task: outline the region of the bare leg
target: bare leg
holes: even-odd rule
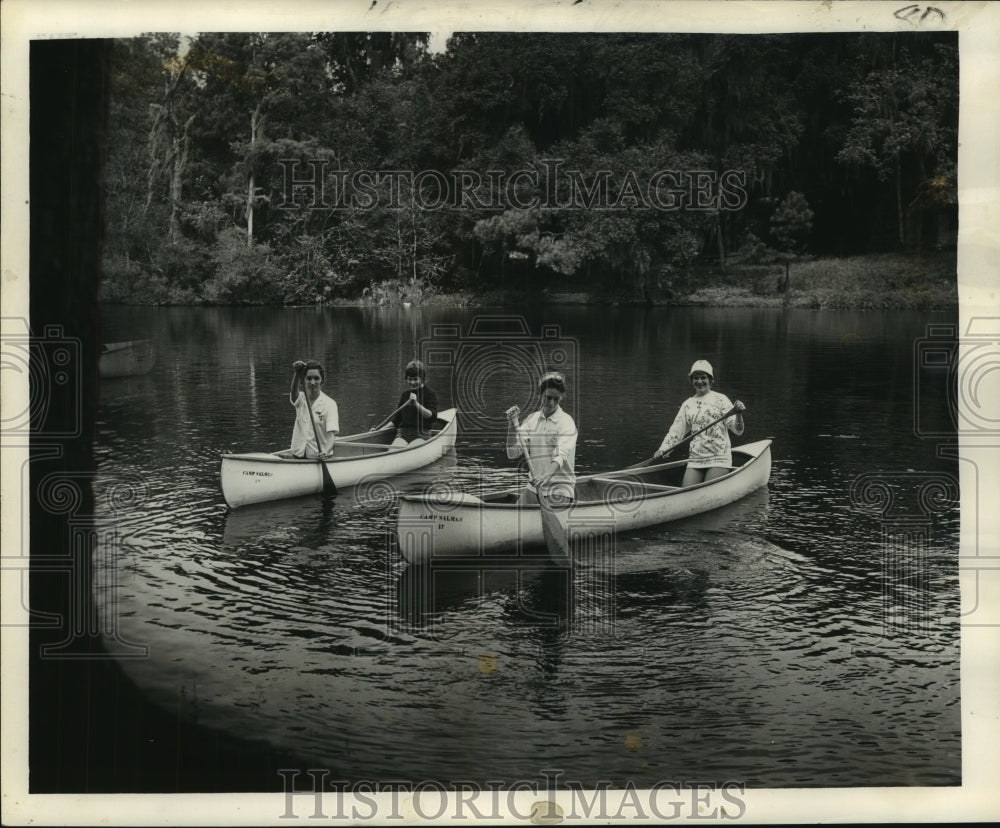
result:
[[[705,478],[706,469],[696,469],[689,466],[685,469],[682,484],[683,487],[691,486],[702,482]]]
[[[722,467],[713,467],[706,470],[707,472],[704,480],[712,480],[725,475],[730,471],[728,468]]]

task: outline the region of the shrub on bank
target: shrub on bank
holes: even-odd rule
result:
[[[791,269],[789,305],[796,307],[877,309],[881,308],[930,309],[954,306],[958,302],[956,261],[953,253],[926,255],[876,255],[841,258],[816,259],[800,262]],[[781,287],[783,269],[777,266],[736,266],[721,272],[700,274],[701,286],[676,300],[675,304],[715,306],[780,306],[783,298]]]
[[[109,304],[160,305],[191,305],[200,303],[200,297],[189,287],[170,283],[162,270],[142,266],[134,261],[105,261],[103,265],[103,276],[100,287],[100,301]]]
[[[377,282],[372,281],[362,292],[362,299],[365,304],[371,304],[381,306],[395,306],[407,304],[416,305],[427,304],[437,293],[435,286],[428,281],[419,277],[408,279],[390,279]]]
[[[205,301],[215,304],[280,304],[283,300],[279,287],[280,269],[271,258],[269,247],[258,244],[248,245],[244,234],[234,228],[221,232],[211,254],[215,274],[205,282],[202,291]]]

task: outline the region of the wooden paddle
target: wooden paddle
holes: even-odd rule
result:
[[[400,412],[412,401],[409,397],[404,403],[395,410],[379,425],[370,430],[377,431],[383,428]]]
[[[661,457],[664,457],[672,452],[677,448],[691,441],[695,437],[713,427],[739,411],[735,405],[730,410],[708,425],[689,435],[677,443],[665,452]],[[627,468],[639,468],[649,466],[661,461],[661,458],[652,457],[638,463],[632,465]]]
[[[567,536],[564,529],[547,498],[543,493],[540,486],[536,485],[536,493],[541,512],[543,532],[547,548],[550,556],[557,565],[568,568],[573,563]],[[514,429],[518,445],[524,455],[532,482],[537,478],[537,472],[522,433],[517,427],[516,418],[519,409],[515,406],[506,411],[509,422]]]
[[[335,496],[339,493],[323,458],[317,457],[322,472],[323,484],[323,492],[324,496]],[[304,388],[303,392],[306,398],[305,404],[308,410],[317,446],[317,452],[320,453],[322,444],[319,435],[311,403],[309,399],[308,391]]]

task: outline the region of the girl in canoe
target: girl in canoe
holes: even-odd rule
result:
[[[508,427],[506,445],[507,459],[515,459],[523,454],[518,442],[518,432],[522,436],[533,461],[536,465],[538,476],[534,482],[554,501],[568,502],[575,499],[575,454],[577,439],[577,430],[574,419],[559,406],[566,393],[565,379],[560,372],[548,372],[539,379],[541,406],[539,410],[529,414],[521,424],[517,423],[518,408],[514,406],[508,412]]]
[[[726,395],[712,390],[714,376],[711,364],[704,360],[698,360],[692,365],[689,375],[695,394],[683,403],[671,427],[653,457],[658,458],[666,454],[690,432],[696,432],[722,417],[731,409],[736,408],[735,416],[706,429],[691,440],[688,461],[682,485],[686,487],[722,476],[732,468],[732,457],[729,430],[738,436],[744,433],[742,413],[745,409],[743,402],[732,403]]]
[[[296,417],[293,429],[290,452],[295,457],[318,458],[332,454],[336,436],[339,432],[339,422],[338,407],[335,401],[321,391],[325,378],[325,373],[321,364],[315,360],[303,361],[299,360],[293,363],[294,373],[291,384],[289,398],[296,411]],[[321,444],[317,447],[317,435]]]
[[[418,439],[425,440],[430,434],[432,424],[438,414],[438,401],[436,393],[425,384],[426,370],[424,363],[419,360],[413,360],[407,364],[404,370],[404,380],[407,387],[400,396],[398,403],[399,407],[391,420],[397,430],[393,446],[400,447],[407,445]]]

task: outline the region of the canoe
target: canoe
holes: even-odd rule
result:
[[[98,364],[99,376],[103,378],[114,378],[144,375],[152,369],[155,363],[155,351],[152,343],[148,340],[134,340],[114,343],[108,343],[101,346]]]
[[[432,427],[431,437],[424,441],[417,441],[403,448],[392,448],[390,444],[395,436],[395,428],[390,426],[374,432],[368,432],[337,438],[332,458],[323,462],[338,490],[416,470],[432,463],[454,448],[457,431],[456,408],[440,412]],[[290,457],[283,452],[222,454],[220,476],[222,492],[228,506],[234,508],[254,503],[321,493],[323,489],[323,476],[320,461]]]
[[[320,493],[260,502],[225,511],[222,547],[271,545],[282,543],[287,547],[308,545],[308,538],[326,538],[347,520],[356,520],[367,515],[373,522],[382,523],[390,509],[394,510],[399,492],[424,492],[457,465],[456,453],[451,451],[420,469],[386,478],[374,478],[352,487],[339,489],[336,499],[324,498]]]
[[[576,502],[558,514],[577,553],[580,543],[592,544],[615,533],[666,523],[715,509],[738,500],[768,483],[771,469],[770,439],[732,448],[734,465],[727,475],[689,487],[680,486],[687,460],[683,460],[580,477],[577,481]],[[400,553],[409,563],[426,563],[438,558],[469,557],[519,553],[520,548],[544,544],[540,508],[536,505],[518,503],[523,486],[475,497],[469,494],[444,492],[400,496],[396,530]]]

